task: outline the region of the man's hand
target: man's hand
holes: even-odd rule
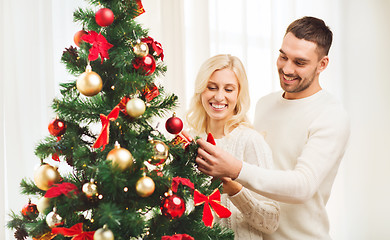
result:
[[[199,170],[208,175],[219,178],[226,177],[233,179],[237,178],[241,170],[242,166],[242,161],[238,160],[231,155],[225,151],[209,143],[202,139],[198,139],[197,142],[199,144],[198,153],[196,160],[197,165]]]

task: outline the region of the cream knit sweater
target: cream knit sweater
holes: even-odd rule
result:
[[[228,208],[232,213],[231,217],[224,219],[215,218],[217,223],[232,229],[235,233],[235,240],[262,240],[262,232],[271,233],[275,231],[279,224],[279,206],[277,202],[265,198],[245,188],[243,188],[240,192],[230,197],[226,194],[222,194],[221,200],[222,204]],[[263,136],[253,129],[243,126],[239,126],[233,130],[230,134],[220,139],[215,139],[217,146],[223,149],[239,159],[245,159],[250,164],[261,167],[268,168],[273,168],[272,155],[270,149],[264,140]]]
[[[294,100],[287,100],[282,97],[283,92],[272,93],[260,99],[256,107],[255,128],[264,134],[266,141],[272,149],[275,170],[264,169],[249,164],[245,158],[241,172],[236,180],[248,188],[270,198],[280,201],[281,214],[280,225],[275,233],[268,235],[264,235],[264,239],[271,240],[295,239],[304,240],[320,239],[325,240],[330,239],[329,228],[326,206],[339,165],[345,151],[350,132],[349,119],[346,113],[338,102],[327,92],[323,90],[307,98]]]

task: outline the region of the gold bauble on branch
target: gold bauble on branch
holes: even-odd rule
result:
[[[123,171],[124,170],[128,169],[132,166],[133,162],[133,157],[131,153],[127,149],[123,148],[122,149],[120,145],[117,141],[114,148],[109,152],[106,159],[111,161],[113,166],[116,166]]]
[[[140,116],[145,112],[146,108],[144,101],[136,97],[129,100],[126,105],[126,111],[131,117],[136,118]]]
[[[54,184],[59,182],[61,177],[59,173],[56,168],[48,164],[43,164],[35,171],[34,176],[34,181],[37,187],[42,190],[46,191]]]
[[[90,182],[84,184],[82,188],[82,190],[88,198],[90,198],[97,195],[98,189],[97,191],[97,186],[94,182],[94,179],[91,179]]]
[[[93,96],[97,94],[102,90],[103,84],[101,77],[95,72],[93,72],[90,65],[86,66],[86,71],[79,76],[76,83],[76,86],[80,93],[81,93],[86,96]]]
[[[105,225],[101,228],[96,231],[95,232],[93,238],[95,240],[114,240],[114,235],[112,231]]]
[[[169,147],[163,142],[159,140],[150,140],[150,142],[153,146],[153,156],[147,161],[150,163],[154,165],[159,165],[165,162],[165,161],[168,157],[169,153]]]
[[[133,52],[134,52],[136,56],[140,57],[144,57],[148,55],[149,53],[149,48],[147,43],[143,42],[142,42],[139,40],[138,39],[136,44],[133,48]]]
[[[142,176],[136,183],[136,191],[138,195],[142,197],[147,197],[154,193],[155,188],[155,184],[153,180],[150,177],[146,176]]]
[[[40,213],[44,214],[46,210],[50,207],[50,198],[42,197],[38,200],[37,204],[37,208]]]

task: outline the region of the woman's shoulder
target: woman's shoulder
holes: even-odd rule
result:
[[[259,132],[253,128],[242,124],[241,123],[232,133],[237,136],[236,137],[248,140],[253,140],[253,139],[257,140],[260,139],[264,139],[264,136]]]

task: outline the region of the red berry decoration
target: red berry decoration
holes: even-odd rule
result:
[[[152,55],[149,54],[144,57],[138,57],[134,59],[132,63],[133,67],[137,70],[140,70],[146,76],[150,75],[154,72],[156,68],[156,64],[155,60]]]
[[[114,20],[114,16],[113,11],[107,8],[102,8],[96,12],[95,17],[96,22],[99,26],[104,27],[108,26],[112,24]]]
[[[48,126],[48,131],[49,129],[50,134],[57,137],[62,135],[64,134],[66,130],[66,126],[65,122],[57,118],[56,118],[50,122]]]
[[[183,123],[181,119],[175,116],[175,114],[173,114],[173,116],[169,118],[166,122],[165,126],[167,131],[172,134],[177,134],[181,132],[183,128]]]
[[[180,197],[174,194],[173,194],[166,197],[162,200],[160,208],[163,215],[171,219],[179,218],[184,214],[185,210],[185,204],[184,200]]]
[[[76,32],[74,36],[74,43],[79,47],[81,43],[83,40],[82,41],[82,36],[87,35],[85,34],[89,34],[84,30],[79,30],[81,31]]]
[[[26,204],[23,208],[21,212],[23,216],[24,217],[28,220],[33,220],[37,218],[39,214],[39,212],[36,204],[31,203],[31,200],[29,200],[28,204]]]

